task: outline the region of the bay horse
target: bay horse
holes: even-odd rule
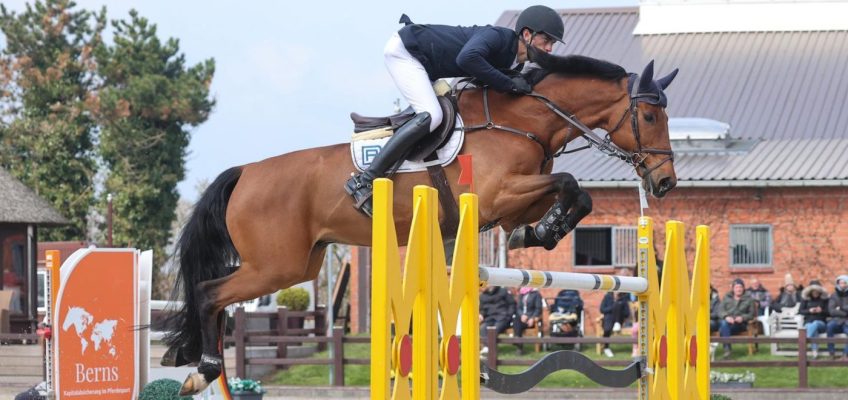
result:
[[[662,197],[676,185],[664,91],[678,71],[654,81],[652,61],[640,75],[628,73],[618,65],[582,56],[557,56],[535,51],[532,59],[542,68],[525,76],[534,87],[533,95],[519,96],[490,92],[484,88],[464,90],[457,103],[468,133],[460,153],[474,155],[473,179],[479,199],[479,221],[484,228],[499,226],[512,233],[511,247],[553,246],[592,210],[591,198],[568,172],[552,174],[552,155],[576,138],[598,128],[608,131],[606,140],[595,144],[632,164],[645,189],[656,197]],[[220,375],[223,365],[221,348],[224,308],[231,304],[252,299],[317,278],[328,243],[339,243],[363,246],[371,245],[371,220],[356,210],[342,186],[354,169],[348,143],[293,152],[226,170],[202,193],[177,243],[180,271],[175,292],[183,298],[182,308],[171,316],[171,330],[165,341],[169,346],[163,365],[198,364],[197,372],[188,375],[180,394],[197,394]],[[426,172],[400,174],[394,177],[394,209],[399,243],[406,242],[411,218],[413,186],[429,182]],[[461,169],[456,161],[445,168],[454,195],[469,189],[456,183]],[[544,238],[536,237],[540,226],[548,228]]]

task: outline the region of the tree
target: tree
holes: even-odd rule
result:
[[[39,194],[71,220],[71,226],[47,230],[42,237],[51,240],[84,239],[86,219],[95,194],[93,179],[97,168],[94,153],[93,135],[96,127],[85,105],[96,79],[92,50],[101,44],[101,33],[105,26],[105,8],[98,14],[83,10],[74,10],[75,4],[67,0],[47,0],[27,6],[26,11],[19,15],[8,10],[0,3],[0,28],[5,36],[6,46],[0,55],[0,156],[0,165]]]
[[[92,104],[92,110],[100,127],[99,150],[106,170],[105,189],[101,201],[105,202],[105,193],[113,193],[115,214],[113,239],[115,244],[154,250],[154,265],[162,265],[179,196],[176,186],[185,176],[184,160],[190,138],[190,129],[206,120],[215,103],[208,94],[214,71],[214,61],[210,59],[188,67],[184,55],[180,53],[178,40],[171,38],[162,43],[156,35],[156,26],[132,10],[128,20],[113,21],[114,45],[99,44],[94,53],[102,83]]]

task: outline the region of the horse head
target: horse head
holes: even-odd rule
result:
[[[666,112],[667,98],[664,92],[678,73],[677,69],[662,78],[654,79],[654,64],[652,60],[645,68],[641,75],[629,74],[628,80],[629,106],[621,120],[630,119],[629,124],[625,122],[621,133],[616,135],[614,131],[610,131],[610,137],[617,146],[629,152],[632,156],[629,161],[635,168],[636,172],[642,179],[643,188],[656,197],[662,197],[676,186],[677,180],[673,164],[674,158],[669,136],[668,117]]]
[[[667,98],[664,92],[677,74],[677,70],[659,79],[654,79],[653,60],[648,64],[641,75],[627,72],[617,64],[578,55],[559,56],[531,50],[531,59],[540,66],[541,70],[527,74],[532,83],[539,83],[536,89],[544,99],[550,101],[547,107],[558,106],[560,112],[570,115],[569,110],[578,119],[577,124],[569,120],[569,133],[563,134],[559,140],[552,139],[552,144],[566,143],[581,134],[603,152],[622,159],[631,164],[642,181],[643,187],[655,197],[662,197],[675,187],[677,182],[673,164],[673,154],[669,138],[668,117],[665,111]],[[606,139],[599,139],[591,130],[596,128],[604,129],[607,133]],[[570,133],[575,128],[581,132],[575,136]]]

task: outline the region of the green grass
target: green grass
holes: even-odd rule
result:
[[[267,384],[305,386],[324,386],[329,385],[330,366],[293,366],[286,370],[281,370],[262,381]],[[769,368],[714,368],[718,372],[743,372],[748,369],[756,374],[755,388],[798,388],[798,372],[796,368],[788,367],[771,367]],[[848,382],[845,378],[848,374],[848,367],[819,367],[808,369],[808,385],[812,388],[848,387]],[[537,386],[545,388],[595,388],[600,386],[575,371],[559,371],[547,377]],[[732,360],[756,361],[775,360],[794,360],[790,357],[772,356],[769,352],[767,345],[761,345],[758,353],[748,357],[746,346],[734,345]],[[366,365],[346,365],[345,370],[345,386],[369,386],[370,367]],[[530,353],[520,357],[516,354],[515,347],[511,345],[500,345],[499,350],[499,359],[516,359],[539,360],[545,353]],[[348,344],[345,348],[345,358],[366,359],[370,357],[370,346],[366,344]],[[610,345],[615,354],[614,360],[630,360],[631,345],[614,345]],[[595,354],[595,345],[584,345],[583,353],[591,358],[598,360],[607,358]],[[523,371],[527,367],[519,366],[503,366],[498,369],[509,374]],[[316,353],[315,358],[328,358],[328,352]],[[532,349],[531,345],[525,345],[525,349]]]

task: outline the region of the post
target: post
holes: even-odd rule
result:
[[[236,375],[239,377],[246,377],[246,360],[245,356],[246,348],[246,333],[245,335],[246,327],[246,316],[244,307],[241,306],[236,309],[235,316],[235,328],[233,336],[235,342],[236,364]]]
[[[332,331],[333,346],[333,386],[344,386],[344,355],[343,338],[344,332],[343,328],[338,328],[334,327]]]
[[[108,235],[107,233],[108,246],[109,248],[113,247],[113,197],[111,193],[107,194],[107,198],[108,208],[107,213]]]
[[[798,336],[798,349],[799,353],[798,358],[798,363],[799,381],[798,388],[808,388],[808,374],[807,367],[808,369],[807,352],[807,344],[806,331],[802,329],[799,329]]]
[[[315,335],[318,336],[324,335],[327,331],[327,322],[328,320],[327,316],[332,313],[328,311],[328,307],[326,306],[320,305],[316,307],[314,320],[315,326]],[[317,346],[317,351],[323,351],[327,349],[327,344],[324,342],[319,342]],[[330,310],[333,307],[329,307]]]
[[[487,358],[487,363],[489,368],[493,369],[497,369],[497,355],[498,351],[497,344],[497,333],[496,328],[491,326],[486,328],[486,345],[488,349]]]
[[[287,307],[283,306],[278,308],[277,323],[277,335],[283,337],[288,336],[288,311]],[[277,345],[277,358],[283,359],[287,358],[287,349],[288,343],[278,342]]]

